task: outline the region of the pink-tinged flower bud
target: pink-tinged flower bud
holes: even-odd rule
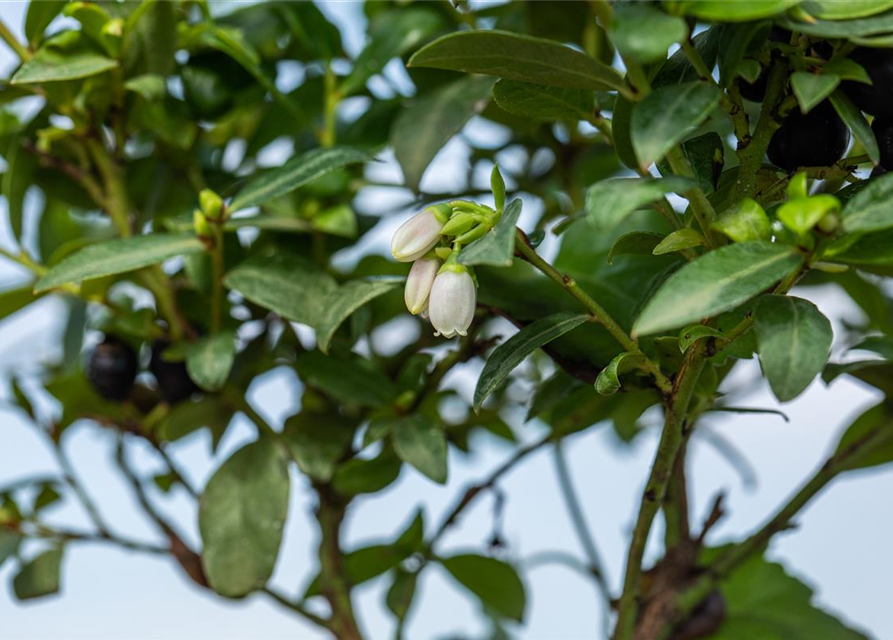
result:
[[[437,205],[427,208],[414,216],[398,228],[393,237],[391,247],[394,258],[402,262],[411,262],[420,258],[435,246],[440,239],[442,229],[448,218],[449,213],[442,210],[442,205]]]
[[[424,311],[427,307],[430,292],[441,263],[437,259],[423,258],[414,262],[406,282],[404,297],[405,303],[410,313],[415,315]]]
[[[476,306],[476,288],[471,276],[465,268],[445,268],[435,279],[430,293],[428,310],[430,316],[430,320],[436,331],[435,335],[441,335],[450,338],[456,335],[466,335],[473,318]]]

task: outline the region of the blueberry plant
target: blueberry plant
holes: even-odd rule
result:
[[[49,295],[62,300],[68,313],[59,359],[10,379],[9,401],[45,438],[60,464],[57,477],[23,478],[0,488],[0,562],[14,564],[14,593],[23,600],[57,592],[63,556],[89,540],[172,557],[193,582],[228,599],[259,593],[341,640],[361,639],[365,625],[351,595],[365,581],[384,579],[398,639],[417,598],[416,579],[431,565],[441,565],[493,621],[494,637],[506,637],[527,614],[523,559],[491,540],[472,553],[445,553],[441,543],[474,505],[533,453],[549,448],[556,455],[559,483],[586,556],[576,562],[600,590],[613,640],[736,638],[834,640],[866,637],[813,605],[810,589],[763,555],[772,538],[793,526],[800,510],[843,473],[893,462],[893,404],[884,400],[858,417],[812,476],[747,536],[720,544],[707,534],[728,508],[719,496],[706,520],[688,511],[686,451],[705,415],[738,410],[735,388],[723,384],[739,362],[757,357],[765,380],[780,403],[794,399],[820,375],[827,384],[844,375],[893,394],[893,309],[884,280],[893,270],[893,78],[893,0],[669,0],[649,2],[365,2],[366,40],[356,57],[346,55],[340,32],[310,1],[229,6],[197,1],[70,2],[45,0],[29,5],[23,30],[0,22],[0,36],[20,61],[0,87],[0,148],[10,245],[1,255],[28,277],[0,292],[0,316],[6,317]],[[575,434],[607,422],[626,443],[642,431],[645,413],[663,416],[660,437],[630,533],[622,580],[608,581],[568,475],[563,449]],[[482,437],[506,440],[515,451],[462,492],[442,518],[410,508],[388,543],[346,548],[341,535],[345,516],[370,494],[386,491],[402,472],[445,483],[450,453],[473,452]],[[100,430],[115,442],[117,467],[165,544],[124,538],[81,482],[65,441],[74,424]],[[271,586],[292,487],[289,470],[296,467],[313,495],[319,558],[296,598]],[[256,439],[221,461],[205,486],[195,486],[176,458],[180,445],[202,431],[216,448],[237,413],[256,425]],[[468,176],[449,193],[424,191],[423,175],[437,153],[475,117],[500,134],[467,136]],[[831,364],[832,323],[799,293],[819,285],[836,287],[865,312],[837,343],[875,356]],[[301,410],[278,424],[268,423],[246,395],[253,379],[283,366],[297,374]],[[199,546],[159,506],[174,491],[198,502]],[[84,530],[50,524],[44,512],[62,499],[78,502],[93,524]],[[374,235],[383,213],[414,214],[392,235],[390,256],[359,241]],[[483,365],[472,399],[443,382],[473,361]],[[165,471],[146,477],[132,464],[132,449],[151,450]],[[662,555],[643,567],[646,544],[658,517],[665,523]],[[390,213],[375,209],[371,190],[387,190],[407,204]],[[373,180],[382,160],[402,168],[403,181]],[[396,59],[406,68],[397,79],[384,68]]]

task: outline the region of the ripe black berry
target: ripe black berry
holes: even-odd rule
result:
[[[849,55],[850,59],[864,67],[872,81],[871,85],[853,81],[846,81],[841,84],[842,89],[862,111],[879,117],[893,118],[893,101],[891,97],[893,93],[893,51],[886,49],[864,48],[858,48]]]
[[[121,401],[129,397],[138,369],[138,360],[136,352],[130,345],[113,336],[106,336],[102,342],[96,346],[89,358],[86,369],[86,376],[97,393],[102,397],[109,400]]]
[[[789,172],[804,166],[829,166],[836,162],[844,155],[849,139],[849,132],[829,101],[824,101],[804,115],[798,109],[790,114],[775,133],[768,148],[768,157],[773,164]]]
[[[878,145],[880,153],[880,166],[887,170],[893,169],[893,119],[877,117],[872,123],[872,130],[875,135]]]
[[[162,395],[169,404],[175,404],[190,397],[199,390],[188,374],[184,361],[168,361],[163,359],[162,354],[170,345],[163,341],[157,341],[152,346],[151,358],[149,367],[156,379]]]

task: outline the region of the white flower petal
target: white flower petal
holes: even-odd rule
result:
[[[408,310],[413,314],[419,314],[427,308],[429,295],[440,265],[439,261],[435,259],[419,259],[414,262],[406,282],[404,294],[404,299]]]
[[[397,229],[393,237],[391,247],[394,258],[402,262],[412,262],[423,256],[435,246],[440,238],[443,225],[432,210],[426,209],[411,218]]]
[[[437,333],[451,339],[455,334],[465,335],[473,319],[476,306],[476,292],[474,283],[469,273],[465,271],[457,272],[448,270],[438,274],[433,284],[429,299],[429,308],[430,320]]]

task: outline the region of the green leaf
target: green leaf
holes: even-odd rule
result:
[[[828,360],[833,334],[830,322],[812,303],[796,297],[779,295],[766,295],[758,299],[754,310],[755,326],[760,362],[774,394],[782,403],[798,396],[823,369]]]
[[[801,112],[805,114],[832,94],[841,81],[841,77],[828,73],[816,74],[800,71],[791,75],[791,86],[800,106]]]
[[[762,207],[755,201],[750,198],[743,198],[736,206],[722,213],[710,226],[727,236],[735,242],[740,243],[761,240],[769,240],[771,236],[771,224],[768,217]]]
[[[849,455],[846,467],[848,470],[869,468],[886,464],[893,462],[893,419],[888,403],[884,401],[865,411],[846,429],[837,446],[834,454],[842,454],[875,431],[882,430],[887,434],[878,445],[873,447],[857,456]]]
[[[779,20],[780,26],[805,34],[827,38],[851,38],[859,36],[870,36],[880,34],[885,34],[893,30],[893,12],[888,11],[880,15],[843,20],[828,20],[818,19],[807,22],[791,17],[784,17]],[[847,0],[847,3],[835,3],[842,7],[850,5],[853,0]]]
[[[18,551],[20,544],[23,539],[22,535],[16,532],[5,529],[0,529],[0,568],[11,557],[13,557]]]
[[[646,169],[653,163],[661,158],[675,145],[687,137],[693,129],[708,117],[719,104],[722,92],[714,85],[698,81],[683,84],[666,86],[652,92],[636,105],[632,112],[631,129],[631,141],[641,169]]]
[[[417,413],[394,421],[391,430],[392,441],[396,454],[405,462],[410,464],[423,474],[438,484],[445,484],[448,474],[446,437],[442,428],[428,416],[422,413]]]
[[[618,255],[653,255],[653,250],[666,237],[661,234],[648,232],[635,231],[623,235],[613,244],[607,256],[607,260],[608,264],[613,264],[613,258]]]
[[[493,86],[493,96],[496,103],[507,112],[524,117],[547,120],[580,120],[587,121],[593,117],[595,106],[594,93],[590,90],[549,87],[524,82],[502,79]]]
[[[124,88],[137,94],[149,101],[161,100],[166,94],[166,82],[163,76],[156,74],[144,74],[127,80],[124,84]]]
[[[170,258],[204,251],[203,243],[192,233],[164,234],[160,232],[127,238],[121,238],[89,245],[66,257],[50,269],[35,285],[34,289],[37,294],[68,283],[79,283],[85,280],[128,272],[163,262]]]
[[[227,331],[203,338],[190,347],[186,357],[186,365],[189,376],[204,390],[212,392],[221,389],[227,380],[235,358],[235,334]]]
[[[408,572],[397,568],[394,574],[394,579],[386,594],[386,605],[393,615],[399,620],[404,620],[408,614],[414,599],[418,574],[414,572]]]
[[[470,266],[475,265],[490,265],[498,267],[506,267],[511,266],[514,253],[514,246],[516,235],[516,225],[521,213],[522,203],[521,199],[515,199],[506,207],[505,211],[493,229],[487,232],[484,236],[473,242],[461,251],[458,259],[459,263]]]
[[[893,210],[890,206],[890,201],[893,196],[893,173],[889,173],[882,176],[866,181],[864,188],[860,189],[857,194],[847,201],[841,213],[843,230],[849,233],[863,233],[883,230],[893,227]]]
[[[721,0],[684,0],[676,5],[682,13],[706,20],[721,22],[744,22],[774,16],[801,2],[801,0],[751,0],[744,2]]]
[[[613,229],[632,213],[638,209],[654,203],[670,193],[681,193],[694,187],[695,183],[690,179],[672,176],[667,178],[612,178],[595,183],[587,190],[585,207],[587,218],[597,229],[605,231]]]
[[[489,75],[547,86],[595,90],[621,90],[625,88],[622,77],[611,67],[585,54],[553,41],[497,30],[483,31],[467,31],[446,35],[423,47],[410,58],[409,67],[426,67]]]
[[[680,48],[659,69],[652,82],[652,88],[656,89],[664,86],[698,80],[701,76],[688,59],[686,52]],[[699,52],[707,67],[712,70],[716,64],[717,58],[722,45],[727,46],[725,27],[718,25],[702,31],[692,38],[695,49]]]
[[[43,1],[29,2],[25,19],[24,30],[25,35],[30,45],[35,48],[40,44],[43,34],[46,29],[56,16],[60,13],[67,3],[67,0],[41,0]]]
[[[872,84],[871,78],[863,66],[850,59],[836,55],[822,67],[823,73],[836,75],[844,80],[851,80],[867,84]]]
[[[850,130],[855,138],[861,145],[872,161],[876,166],[880,161],[880,153],[877,140],[872,130],[861,111],[854,104],[844,92],[838,89],[831,94],[829,100],[838,114]]]
[[[0,321],[16,313],[41,297],[33,293],[33,284],[26,284],[24,286],[0,292]]]
[[[613,358],[605,368],[600,371],[595,383],[595,388],[598,393],[605,396],[615,394],[621,387],[621,383],[619,379],[620,374],[630,370],[636,366],[641,362],[641,356],[628,352],[623,352]]]
[[[334,170],[350,165],[369,161],[370,157],[364,152],[347,147],[317,148],[294,157],[281,166],[262,173],[248,182],[235,196],[227,207],[231,212],[262,204],[289,193],[302,186]]]
[[[425,7],[412,6],[399,8],[376,16],[369,30],[369,42],[356,59],[352,72],[344,82],[340,90],[346,95],[350,95],[363,88],[368,79],[382,70],[388,61],[413,49],[445,26],[442,16],[438,12]]]
[[[474,408],[478,412],[486,398],[526,357],[542,346],[581,325],[589,319],[588,314],[582,314],[566,312],[554,314],[538,320],[521,329],[518,333],[495,349],[486,362],[479,378],[474,394]]]
[[[781,564],[767,562],[763,557],[755,556],[741,565],[719,584],[725,603],[725,615],[720,628],[710,635],[710,640],[739,640],[757,638],[764,640],[868,640],[864,635],[848,628],[835,618],[811,604],[813,593],[810,587],[786,573]]]
[[[63,552],[61,548],[55,548],[42,553],[23,566],[13,580],[13,587],[16,598],[23,601],[42,597],[58,593],[60,588],[60,574]]]
[[[893,6],[893,0],[848,0],[844,3],[837,0],[808,0],[804,5],[804,9],[813,17],[825,20],[850,20],[870,16],[885,11]]]
[[[99,52],[78,32],[69,31],[55,36],[46,42],[30,59],[23,63],[10,80],[10,85],[35,84],[80,79],[96,75],[117,67],[118,63]]]
[[[471,554],[450,556],[441,560],[444,567],[456,580],[481,600],[482,604],[503,616],[519,622],[523,620],[526,604],[525,588],[514,568],[510,565],[494,558]]]
[[[719,338],[723,338],[724,334],[720,331],[712,327],[700,324],[696,324],[691,326],[683,328],[680,332],[679,337],[679,348],[682,353],[685,353],[691,345],[698,340],[706,337]]]
[[[211,587],[218,593],[227,597],[240,597],[264,586],[272,574],[280,548],[289,500],[289,480],[287,462],[283,448],[272,438],[263,437],[237,451],[217,469],[205,488],[199,504],[199,526],[203,543],[202,564]]]
[[[173,406],[168,414],[157,426],[157,431],[165,441],[175,441],[203,427],[208,427],[212,435],[212,442],[215,447],[221,438],[233,416],[233,410],[228,407],[217,396],[203,396],[198,402],[180,402]]]
[[[353,458],[339,466],[332,480],[334,488],[343,495],[354,495],[364,493],[376,493],[392,483],[399,475],[402,462],[391,449],[386,448],[376,457],[371,459]]]
[[[685,141],[681,145],[681,150],[693,171],[696,182],[705,194],[709,194],[715,191],[720,176],[724,165],[724,145],[720,136],[715,132],[708,132]],[[662,175],[671,177],[673,173],[665,159],[657,164]]]
[[[771,25],[766,21],[755,21],[729,25],[723,25],[722,30],[722,44],[718,52],[719,82],[722,87],[728,88],[737,77],[745,71],[748,62],[756,62],[756,72],[759,77],[760,64],[754,60],[750,59],[745,60],[746,55],[753,52],[766,37]]]
[[[629,169],[637,170],[639,165],[632,142],[631,133],[631,122],[634,103],[617,94],[612,117],[612,130],[614,146],[619,160]]]
[[[812,230],[825,216],[840,211],[840,202],[831,194],[820,194],[813,197],[795,198],[786,202],[779,207],[776,213],[777,218],[789,229],[800,235],[804,235]]]
[[[729,310],[747,301],[792,272],[802,264],[802,256],[790,247],[766,242],[749,242],[722,247],[686,264],[666,280],[645,306],[634,325],[633,332],[637,335],[649,335],[698,321]]]
[[[473,76],[463,77],[432,92],[419,96],[397,117],[392,128],[391,141],[395,155],[403,170],[405,185],[413,190],[417,190],[425,170],[441,148],[461,130],[471,117],[483,111],[489,101],[490,90],[493,85],[492,78]]]
[[[694,229],[688,228],[685,228],[674,231],[667,236],[653,249],[653,255],[662,255],[681,251],[691,248],[704,245],[705,240],[702,234]]]
[[[328,274],[295,256],[280,254],[267,258],[256,258],[245,261],[227,273],[224,279],[225,286],[238,292],[251,301],[273,311],[289,320],[309,325],[316,330],[318,346],[325,354],[336,331],[349,316],[369,301],[399,287],[401,283],[393,280],[368,281],[356,280],[340,285]]]
[[[505,182],[500,170],[498,164],[494,164],[490,177],[491,190],[494,197],[494,203],[496,211],[502,214],[505,208],[506,188]]]
[[[298,356],[295,364],[302,381],[307,385],[318,388],[335,399],[347,404],[353,404],[362,406],[379,407],[388,404],[394,397],[394,387],[390,380],[367,359],[357,356],[347,360],[325,355],[317,351],[309,351]]]
[[[12,137],[5,155],[5,159],[8,165],[2,176],[0,187],[7,203],[7,212],[10,228],[14,238],[21,239],[23,230],[24,208],[24,202],[28,191],[34,183],[35,175],[38,165],[36,156],[24,148],[25,137],[24,132],[21,136],[17,135]]]
[[[349,448],[355,432],[355,425],[336,411],[318,413],[306,409],[286,420],[283,435],[284,440],[302,472],[319,481],[326,482],[331,480],[338,463]]]
[[[624,58],[640,63],[648,63],[664,60],[670,46],[688,37],[688,28],[684,20],[676,16],[672,16],[644,3],[626,3],[617,5],[610,25],[609,32],[613,43]]]

